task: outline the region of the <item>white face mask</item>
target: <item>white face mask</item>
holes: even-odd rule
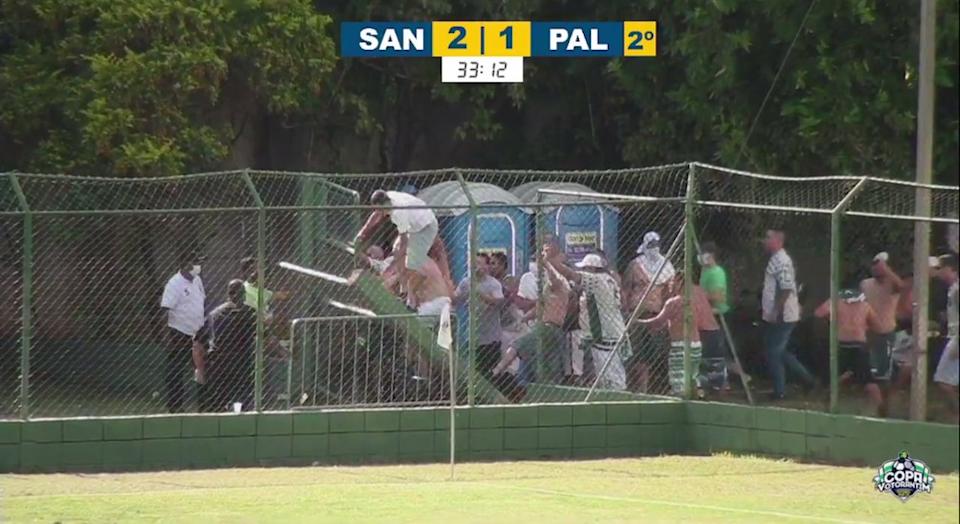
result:
[[[643,254],[648,257],[658,257],[660,254],[660,248],[658,247],[649,247],[644,250]]]
[[[193,265],[192,269],[190,270],[190,274],[193,276],[197,276],[200,274],[201,270],[201,266],[199,265]]]
[[[529,262],[528,267],[529,272],[534,274],[534,275],[538,274],[538,266],[537,262]]]
[[[708,253],[703,253],[698,255],[697,259],[698,259],[699,264],[703,266],[713,264],[713,256]]]

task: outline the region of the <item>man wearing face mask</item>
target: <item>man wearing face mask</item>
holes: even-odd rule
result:
[[[187,253],[180,256],[178,262],[179,270],[166,283],[160,304],[166,317],[165,343],[166,349],[166,364],[165,377],[167,410],[172,413],[181,412],[185,398],[184,375],[193,368],[193,337],[204,324],[205,291],[200,275],[200,257],[193,253]]]
[[[638,255],[630,264],[624,277],[623,285],[626,290],[625,299],[625,309],[630,312],[636,308],[650,283],[653,282],[653,288],[644,300],[641,313],[657,314],[661,310],[666,297],[666,289],[676,273],[674,266],[661,252],[661,239],[658,233],[651,231],[644,235],[642,244],[637,250]]]
[[[661,252],[661,238],[657,232],[651,231],[646,233],[640,246],[637,250],[638,256],[631,261],[623,277],[623,316],[628,319],[640,305],[639,319],[657,315],[662,309],[665,301],[668,296],[667,289],[676,273],[674,266]],[[648,391],[650,369],[658,369],[664,367],[662,360],[669,339],[663,329],[635,324],[629,331],[631,345],[636,351],[633,361],[629,366],[629,378],[631,387],[637,391],[644,392]]]
[[[700,287],[706,293],[714,315],[721,318],[729,311],[727,277],[724,268],[717,263],[716,256],[717,248],[713,242],[705,242],[701,247],[698,261],[701,266]],[[707,332],[700,332],[701,338],[704,342],[703,355],[703,365],[708,384],[714,387],[720,386],[725,390],[729,389],[726,360],[727,354],[726,342],[721,330]]]

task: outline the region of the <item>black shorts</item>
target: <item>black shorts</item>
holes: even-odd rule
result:
[[[896,335],[895,331],[884,334],[879,334],[869,333],[867,338],[868,342],[871,369],[874,376],[879,380],[889,380],[892,374],[892,352]]]
[[[711,331],[699,331],[702,344],[702,357],[705,359],[726,359],[727,353],[724,342],[724,336],[720,330],[715,330]]]
[[[847,372],[851,372],[856,383],[864,385],[877,382],[876,381],[871,370],[870,359],[870,355],[866,348],[866,343],[853,343],[841,342],[839,347],[838,356],[839,373],[843,374]]]

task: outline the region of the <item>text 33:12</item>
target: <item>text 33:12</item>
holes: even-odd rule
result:
[[[459,62],[458,73],[457,78],[476,78],[484,73],[484,65],[476,61],[464,61]],[[492,78],[502,79],[507,68],[507,62],[495,62],[490,65],[490,74]]]

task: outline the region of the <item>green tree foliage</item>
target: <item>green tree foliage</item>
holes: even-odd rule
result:
[[[8,144],[0,162],[21,169],[125,175],[166,175],[214,166],[225,157],[236,126],[218,115],[227,88],[245,92],[245,103],[280,115],[300,110],[323,89],[323,83],[336,61],[333,41],[326,32],[330,18],[315,11],[307,0],[266,1],[256,0],[12,0],[0,2],[0,144]]]
[[[773,79],[811,3],[744,0],[640,0],[628,3],[593,0],[482,0],[320,1],[312,6],[303,0],[272,1],[48,0],[5,0],[0,15],[0,144],[13,143],[16,155],[0,152],[0,166],[147,175],[200,169],[223,160],[238,125],[217,112],[226,89],[238,83],[250,104],[264,109],[278,129],[306,132],[330,154],[315,159],[309,152],[278,167],[356,169],[356,143],[377,149],[379,170],[445,166],[450,162],[488,167],[599,168],[695,160],[787,174],[860,173],[907,178],[913,176],[919,1],[852,0],[845,2],[816,1],[778,79]],[[340,20],[374,20],[617,20],[656,19],[659,23],[659,57],[650,59],[528,59],[524,85],[441,85],[438,59],[335,59],[333,43]],[[958,0],[939,0],[936,123],[936,178],[943,183],[958,181]],[[447,156],[417,154],[417,144],[427,143]],[[437,129],[448,129],[449,145],[436,145]]]

